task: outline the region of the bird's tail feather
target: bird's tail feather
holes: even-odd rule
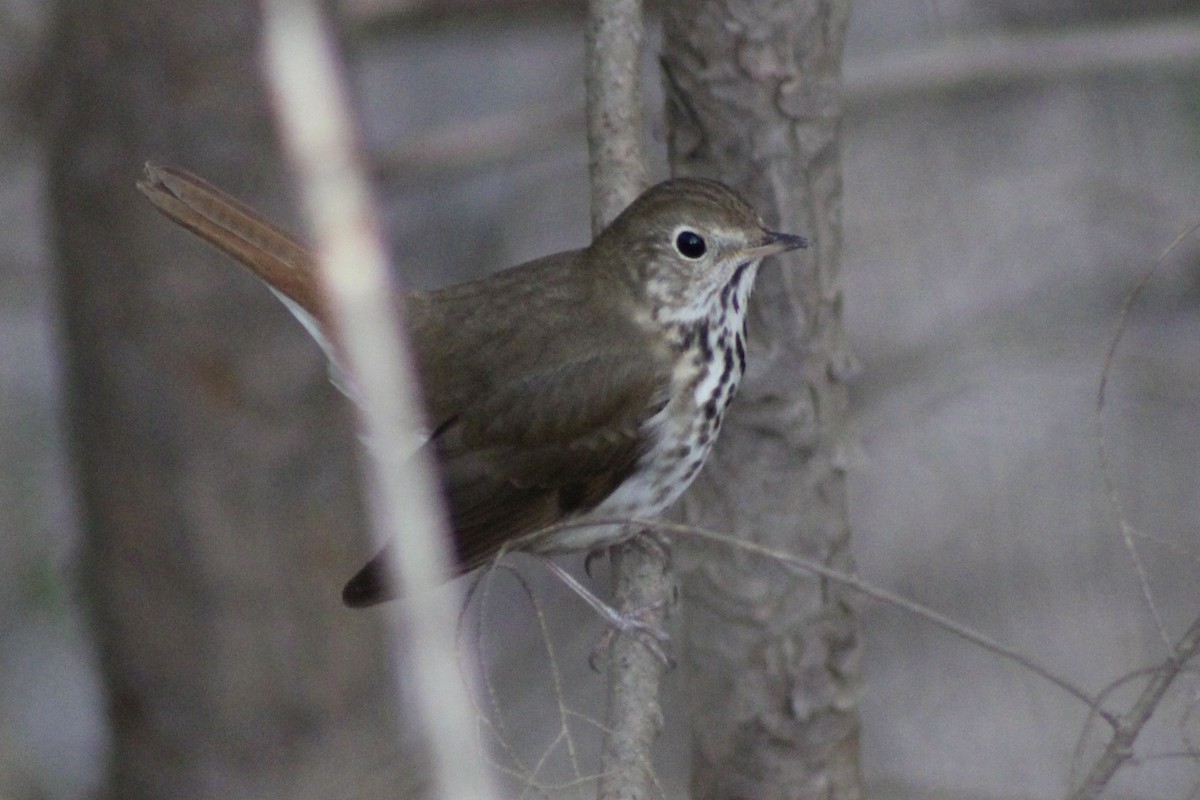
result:
[[[148,162],[145,167],[146,178],[138,183],[138,187],[162,213],[248,268],[271,287],[312,317],[321,329],[328,327],[326,309],[317,285],[315,257],[305,245],[234,198],[200,178],[181,168]]]

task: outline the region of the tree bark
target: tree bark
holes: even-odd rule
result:
[[[66,1],[53,57],[59,79],[51,132],[50,194],[64,320],[69,424],[84,518],[83,590],[90,609],[110,711],[111,753],[106,795],[123,798],[328,797],[354,785],[354,796],[396,796],[396,784],[380,777],[399,765],[384,640],[375,618],[348,612],[339,603],[340,584],[368,552],[354,476],[354,436],[345,404],[328,385],[322,356],[264,288],[156,215],[133,186],[148,156],[177,161],[246,196],[272,217],[280,208],[247,190],[247,180],[277,197],[284,186],[258,77],[258,11],[252,2],[155,3]]]
[[[675,174],[716,177],[740,189],[773,227],[813,237],[813,249],[765,266],[751,308],[749,370],[707,467],[684,499],[688,520],[815,559],[841,570],[853,571],[845,496],[846,392],[842,381],[853,362],[842,336],[837,266],[840,249],[841,187],[839,148],[841,53],[850,4],[846,1],[674,0],[665,12],[663,65],[667,91],[670,159]],[[859,676],[857,629],[847,590],[824,580],[797,578],[736,550],[713,551],[680,558],[689,569],[684,580],[689,696],[700,700],[693,709],[693,793],[700,798],[861,798],[856,697]]]

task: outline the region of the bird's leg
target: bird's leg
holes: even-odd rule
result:
[[[658,626],[646,621],[644,617],[650,612],[662,606],[665,600],[626,614],[620,612],[599,598],[562,567],[547,557],[536,556],[544,565],[607,622],[610,627],[603,636],[589,659],[594,668],[598,653],[607,648],[615,631],[635,635],[658,658],[665,664],[669,665],[673,662],[666,653],[663,645],[669,641],[669,635]]]

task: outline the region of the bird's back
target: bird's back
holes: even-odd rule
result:
[[[554,371],[600,356],[639,360],[656,357],[647,332],[634,319],[629,289],[610,277],[588,267],[583,249],[552,255],[472,281],[429,292],[410,293],[405,299],[405,318],[420,373],[429,421],[435,427],[507,384],[543,380],[552,381]]]

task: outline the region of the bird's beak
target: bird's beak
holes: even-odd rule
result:
[[[777,232],[765,231],[762,239],[756,244],[741,251],[741,257],[750,260],[758,259],[797,249],[808,247],[808,241],[805,237]]]

